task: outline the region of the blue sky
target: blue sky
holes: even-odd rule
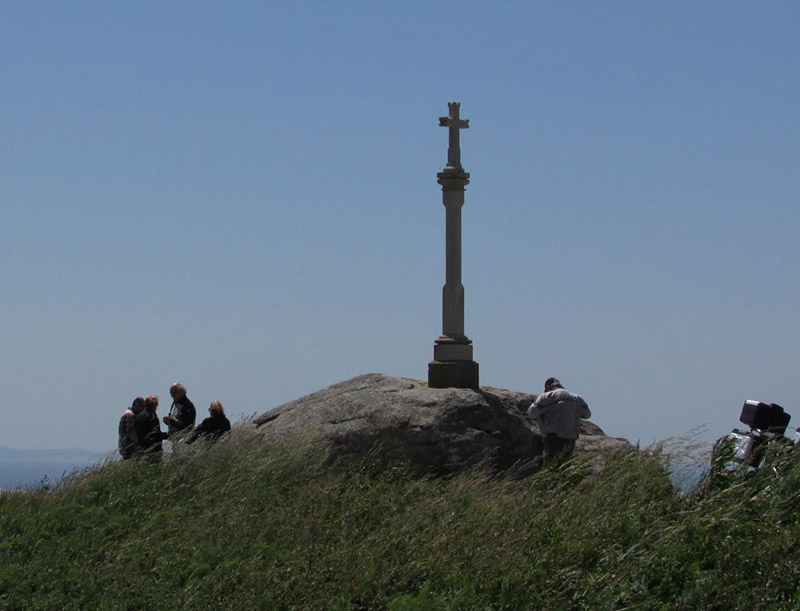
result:
[[[220,399],[233,418],[254,414],[349,377],[372,371],[424,379],[441,326],[441,287],[444,281],[444,212],[436,176],[446,161],[447,133],[437,125],[448,101],[460,101],[471,128],[462,134],[462,160],[471,177],[464,209],[463,247],[466,323],[484,384],[536,393],[551,374],[585,396],[606,433],[646,444],[705,425],[709,439],[731,430],[745,398],[781,403],[800,423],[799,214],[800,4],[786,1],[633,2],[242,2],[7,2],[0,7],[0,283],[0,386],[3,396],[0,447],[113,449],[118,417],[135,395],[157,393],[168,408],[168,386],[177,379],[185,383],[202,416],[211,399]]]

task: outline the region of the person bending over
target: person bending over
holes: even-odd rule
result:
[[[580,420],[591,417],[591,412],[585,400],[578,395],[567,391],[556,377],[549,377],[545,383],[545,392],[537,397],[528,410],[528,414],[538,422],[543,439],[544,464],[551,462],[558,456],[564,459],[568,458],[574,450],[576,441],[580,432]]]

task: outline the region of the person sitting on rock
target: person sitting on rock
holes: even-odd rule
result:
[[[568,458],[574,450],[576,441],[580,432],[580,419],[590,418],[591,412],[585,400],[578,395],[567,391],[556,377],[549,377],[545,383],[545,392],[537,397],[528,410],[528,414],[538,422],[543,441],[544,463],[550,463],[557,457],[564,459]]]
[[[208,409],[210,416],[202,421],[194,430],[191,436],[186,443],[191,443],[201,436],[210,440],[215,440],[224,433],[230,431],[231,427],[229,419],[226,417],[223,406],[219,400],[213,400]]]

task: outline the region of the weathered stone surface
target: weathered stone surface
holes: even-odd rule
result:
[[[478,390],[429,388],[425,382],[376,374],[366,374],[340,383],[277,407],[257,417],[253,422],[268,438],[300,433],[327,443],[332,461],[344,456],[377,452],[387,457],[407,459],[423,469],[434,471],[453,471],[482,461],[496,469],[506,469],[521,461],[529,461],[541,454],[542,440],[536,424],[524,414],[535,395],[487,387]],[[631,445],[624,441],[606,437],[602,430],[591,422],[584,421],[578,447],[599,448],[602,444],[606,451]]]

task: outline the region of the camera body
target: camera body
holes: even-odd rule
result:
[[[719,441],[729,443],[732,450],[730,462],[723,468],[728,471],[744,469],[749,473],[761,467],[763,463],[766,449],[769,444],[774,441],[791,444],[800,442],[796,436],[794,442],[784,436],[791,417],[781,406],[773,403],[768,404],[758,401],[749,400],[744,402],[739,420],[750,428],[749,432],[734,428],[731,433]]]
[[[759,401],[747,400],[743,405],[739,420],[751,428],[780,435],[784,434],[791,418],[780,405],[772,403],[768,404]]]

